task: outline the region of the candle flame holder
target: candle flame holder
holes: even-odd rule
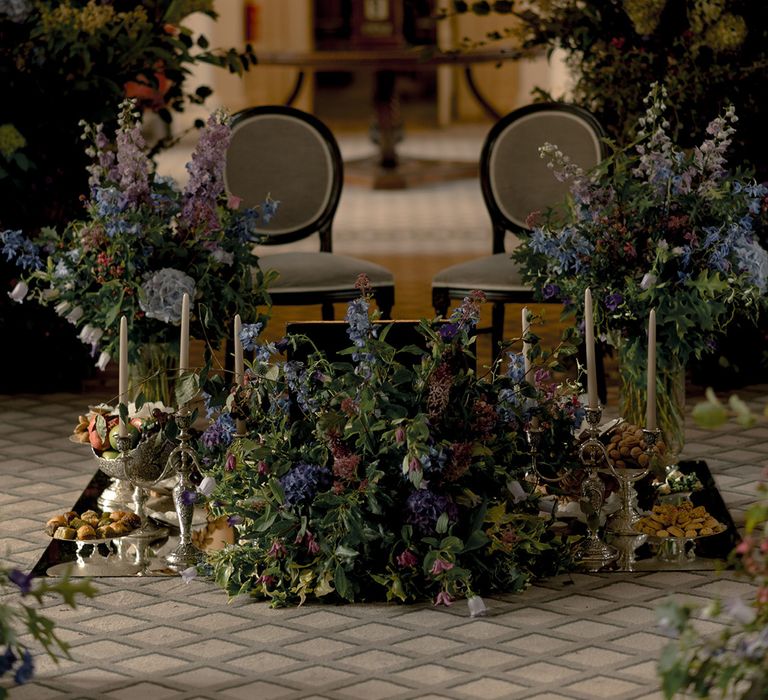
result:
[[[199,461],[195,451],[190,444],[192,437],[190,431],[192,420],[192,413],[187,407],[183,407],[176,413],[176,420],[179,431],[178,438],[180,443],[170,454],[168,458],[168,464],[178,475],[178,481],[173,490],[173,498],[180,529],[180,537],[179,542],[174,551],[167,555],[166,560],[171,568],[177,572],[199,564],[202,560],[204,554],[192,543],[191,533],[194,505],[185,497],[185,493],[194,492],[195,488],[191,480],[191,475],[193,468],[199,469]]]
[[[591,571],[598,571],[613,563],[619,556],[618,549],[602,541],[599,536],[599,528],[600,512],[605,501],[605,488],[598,472],[599,466],[604,462],[610,465],[610,460],[604,445],[599,440],[599,425],[602,415],[602,408],[586,408],[587,438],[579,447],[579,458],[588,472],[581,485],[581,494],[580,505],[586,517],[588,532],[587,538],[578,544],[573,552],[574,560],[579,567]]]

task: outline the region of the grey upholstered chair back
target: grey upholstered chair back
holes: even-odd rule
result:
[[[287,243],[318,232],[323,236],[323,229],[330,226],[340,196],[343,172],[338,145],[326,126],[306,113],[284,107],[259,107],[237,113],[233,119],[225,171],[225,184],[228,192],[242,199],[244,206],[256,206],[269,195],[280,201],[279,213],[269,224],[256,230],[265,237],[264,244]],[[321,249],[330,252],[330,235],[327,245],[321,244]]]
[[[540,157],[539,148],[546,142],[554,144],[575,163],[588,170],[598,164],[603,157],[604,147],[601,141],[602,129],[591,114],[576,107],[555,103],[541,103],[522,108],[506,116],[497,123],[488,136],[481,159],[481,177],[485,199],[494,223],[503,225],[506,230],[527,229],[526,220],[531,212],[543,211],[565,201],[570,183],[558,181],[544,159]]]

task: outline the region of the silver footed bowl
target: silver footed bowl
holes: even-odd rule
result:
[[[147,439],[140,441],[136,447],[121,453],[116,458],[110,459],[103,458],[92,448],[93,453],[99,469],[112,478],[123,479],[140,486],[150,486],[169,475],[173,469],[168,463],[168,458],[175,446],[171,441],[156,436],[152,436]]]

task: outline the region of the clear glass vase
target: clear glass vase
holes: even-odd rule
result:
[[[129,372],[129,395],[133,401],[141,392],[146,401],[152,402],[161,401],[167,406],[172,406],[172,378],[178,370],[178,348],[171,343],[146,343],[140,350],[138,361],[130,365]]]
[[[657,426],[661,431],[665,449],[662,462],[668,472],[674,470],[685,443],[685,367],[675,358],[665,357],[658,363],[656,377],[657,409]],[[620,406],[621,416],[629,422],[642,427],[646,421],[647,395],[647,357],[645,349],[637,344],[630,345],[624,344],[619,346]]]

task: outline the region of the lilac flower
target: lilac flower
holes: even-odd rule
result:
[[[459,331],[459,327],[458,323],[443,323],[438,330],[438,334],[443,341],[448,341],[452,339],[457,335]]]
[[[616,292],[610,294],[605,297],[605,305],[610,311],[614,311],[624,302],[624,298],[620,293]]]
[[[10,572],[8,575],[8,579],[17,585],[21,591],[22,595],[25,595],[29,593],[31,589],[32,578],[33,578],[31,574],[25,574],[19,570],[14,568]]]
[[[10,262],[17,256],[19,250],[23,244],[24,240],[24,236],[22,230],[12,230],[8,229],[0,232],[0,242],[2,242],[2,252],[6,257],[6,261]]]
[[[306,463],[299,463],[290,470],[279,480],[284,492],[285,502],[287,506],[295,506],[312,500],[318,492],[326,490],[331,486],[332,478],[330,470],[325,467]]]
[[[349,303],[346,314],[346,321],[348,325],[346,333],[355,346],[359,347],[363,347],[366,343],[370,335],[375,334],[372,324],[369,317],[369,303],[367,299],[360,297]]]
[[[224,190],[224,167],[226,151],[230,140],[230,131],[226,115],[221,111],[216,111],[208,120],[199,140],[191,160],[187,165],[190,177],[183,193],[183,203],[180,221],[186,229],[202,229],[206,232],[217,230],[221,227],[216,205],[218,197]]]
[[[227,519],[227,524],[232,527],[236,525],[242,524],[243,520],[242,516],[236,515],[230,515]]]
[[[195,280],[179,270],[172,268],[163,268],[147,276],[141,287],[139,302],[140,307],[147,317],[176,325],[180,324],[181,318],[183,293],[187,293],[192,300],[195,293]]]
[[[448,514],[449,521],[455,522],[458,517],[458,510],[455,504],[446,497],[435,493],[427,489],[418,489],[410,494],[406,502],[407,520],[411,524],[415,525],[425,532],[433,532],[438,519],[444,512]]]
[[[120,125],[116,135],[117,150],[116,159],[117,163],[116,168],[117,181],[121,192],[120,199],[120,210],[134,209],[149,199],[150,185],[149,176],[152,166],[150,161],[146,154],[146,144],[141,131],[141,125],[138,120],[139,114],[134,112],[135,101],[127,100],[122,103],[122,113],[119,119]]]
[[[275,539],[272,544],[267,554],[269,556],[273,558],[278,559],[283,557],[287,554],[287,550],[284,544],[279,540]]]
[[[567,226],[558,231],[550,232],[540,229],[534,229],[531,234],[529,244],[532,251],[543,255],[550,259],[551,268],[554,274],[579,273],[585,266],[583,261],[591,258],[594,252],[594,245],[572,226]]]
[[[256,341],[263,327],[263,323],[259,322],[257,323],[241,325],[240,340],[244,350],[247,351],[252,351],[256,349]]]
[[[10,262],[15,260],[15,264],[25,269],[34,270],[41,269],[43,264],[39,254],[39,248],[30,240],[25,237],[21,230],[5,230],[0,233],[0,242],[2,242],[2,253],[6,256],[6,260]]]

